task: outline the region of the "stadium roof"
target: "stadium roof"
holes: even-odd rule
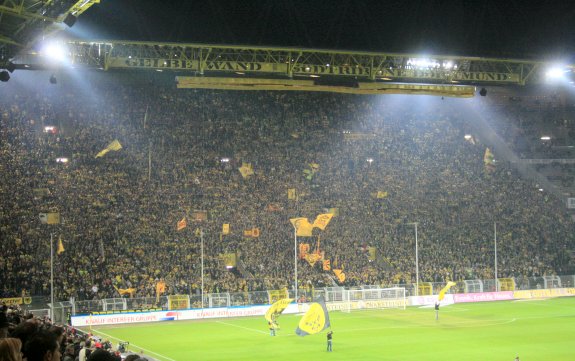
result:
[[[470,1],[452,0],[340,0],[336,1],[306,0],[254,0],[232,1],[213,0],[204,2],[180,0],[165,2],[146,0],[102,0],[101,4],[90,9],[79,21],[79,26],[85,26],[84,34],[92,39],[108,39],[260,46],[387,52],[443,54],[469,56],[533,59],[542,60],[551,57],[565,56],[575,51],[575,31],[572,23],[575,13],[575,8],[570,1],[546,1],[528,2],[516,0],[474,0]]]
[[[440,1],[418,0],[359,1],[346,0],[330,1],[308,0],[261,0],[227,1],[215,0],[202,2],[179,0],[164,1],[142,0],[70,0],[0,0],[0,53],[4,59],[13,57],[15,53],[29,46],[54,28],[49,24],[62,22],[68,14],[81,15],[73,28],[65,29],[65,35],[82,40],[100,39],[261,46],[437,54],[542,60],[561,57],[571,63],[575,47],[575,29],[572,25],[575,9],[569,1],[562,2],[549,0],[535,2],[487,0],[477,1],[444,0]]]
[[[18,53],[25,50],[33,45],[38,39],[49,35],[61,29],[60,25],[64,23],[69,26],[73,26],[77,19],[77,17],[87,10],[95,3],[99,3],[100,0],[47,0],[43,1],[33,0],[2,0],[0,3],[0,67],[6,67],[8,61]]]

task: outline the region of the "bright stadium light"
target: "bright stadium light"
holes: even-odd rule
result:
[[[407,64],[412,66],[413,67],[421,69],[432,68],[439,68],[440,64],[436,60],[425,58],[413,58],[408,60]]]
[[[551,139],[551,137],[549,136],[542,136],[540,139],[544,141],[547,141]]]
[[[50,42],[45,44],[42,48],[40,53],[49,59],[54,60],[59,62],[63,62],[67,60],[67,50],[61,42]]]
[[[569,75],[572,71],[573,70],[568,67],[559,65],[555,65],[547,69],[545,73],[545,77],[547,81],[554,82],[567,82],[572,81],[572,80]]]
[[[558,67],[554,67],[549,69],[546,71],[546,77],[549,79],[557,79],[562,77],[564,73],[563,69]]]

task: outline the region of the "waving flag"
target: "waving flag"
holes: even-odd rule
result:
[[[96,155],[96,158],[101,157],[108,153],[110,151],[118,151],[122,149],[122,146],[118,140],[114,140],[105,148]]]
[[[316,218],[313,224],[313,227],[316,227],[322,229],[320,230],[325,230],[325,229],[329,223],[333,216],[333,214],[329,213],[325,213],[327,214],[319,214]]]
[[[296,229],[296,236],[301,237],[311,237],[312,235],[313,226],[309,221],[307,218],[301,217],[297,217],[299,218],[293,218],[289,220]]]
[[[239,168],[238,169],[244,179],[248,178],[254,174],[254,172],[251,163],[242,163],[242,166]]]
[[[496,166],[495,163],[494,155],[493,154],[489,148],[486,148],[483,160],[484,160],[485,170],[488,172],[492,172],[494,171]]]
[[[177,231],[179,231],[185,229],[187,226],[187,222],[186,217],[184,217],[179,221],[177,223]]]
[[[453,286],[457,284],[454,282],[449,281],[445,287],[440,291],[438,297],[438,301],[440,301],[444,299],[446,292]]]
[[[277,318],[294,299],[286,298],[284,299],[280,299],[270,306],[265,315],[265,319],[269,322],[275,323]]]
[[[319,298],[318,302],[312,303],[310,308],[302,318],[296,330],[296,334],[300,336],[305,336],[315,334],[320,332],[329,327],[330,327],[330,321],[328,312],[323,298]]]
[[[58,243],[58,245],[57,254],[59,255],[65,251],[65,250],[62,239],[60,236]]]

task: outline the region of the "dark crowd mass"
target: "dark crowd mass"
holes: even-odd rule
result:
[[[333,267],[345,270],[344,286],[405,284],[416,282],[414,222],[418,225],[419,278],[425,282],[494,278],[494,223],[497,227],[499,277],[524,277],[569,274],[574,271],[569,251],[573,246],[573,221],[564,200],[539,189],[493,149],[495,166],[486,170],[484,155],[489,142],[473,132],[480,112],[472,103],[482,100],[419,96],[359,95],[304,92],[239,91],[176,89],[173,79],[141,73],[113,74],[77,73],[63,74],[55,86],[38,74],[23,75],[1,86],[0,105],[0,296],[50,295],[50,238],[56,248],[60,239],[65,250],[54,256],[54,287],[56,299],[86,300],[119,297],[117,289],[134,288],[134,297],[155,297],[157,280],[165,280],[168,294],[199,294],[201,285],[201,242],[198,229],[203,231],[206,293],[257,291],[294,287],[294,230],[289,218],[306,217],[312,222],[317,215],[338,209],[325,230],[313,229],[313,237],[298,237],[298,243],[309,243],[311,252],[320,250]],[[530,156],[525,140],[528,121],[542,113],[530,111],[526,103],[516,102],[499,111],[491,109],[484,120],[505,137],[512,149]],[[322,262],[297,261],[299,286],[323,287],[340,283],[331,271],[324,271]],[[238,266],[228,271],[220,254],[237,253]],[[59,212],[59,224],[42,224],[39,213]],[[117,139],[123,148],[96,158],[96,154]],[[238,169],[245,163],[251,164],[254,174],[244,178]],[[192,216],[197,209],[207,211],[207,220],[197,223]],[[259,237],[244,236],[244,230],[259,228]],[[186,216],[187,227],[178,231],[175,225]],[[230,234],[222,234],[222,224],[230,224]]]
[[[7,305],[3,301],[0,307],[0,359],[4,361],[117,361],[125,360],[130,361],[147,361],[149,357],[139,350],[135,353],[129,350],[129,343],[125,342],[114,344],[109,340],[92,334],[83,332],[72,327],[55,324],[49,317],[38,317],[24,310],[18,305]]]

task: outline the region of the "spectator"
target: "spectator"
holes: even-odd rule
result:
[[[21,345],[22,345],[20,340],[16,338],[4,338],[0,340],[0,361],[22,361]]]
[[[91,353],[92,354],[88,357],[88,361],[119,361],[122,359],[118,357],[107,351],[103,349],[98,349]]]
[[[60,361],[61,355],[58,342],[57,341],[57,337],[54,333],[43,330],[33,335],[27,342],[25,346],[25,355],[27,361]]]

